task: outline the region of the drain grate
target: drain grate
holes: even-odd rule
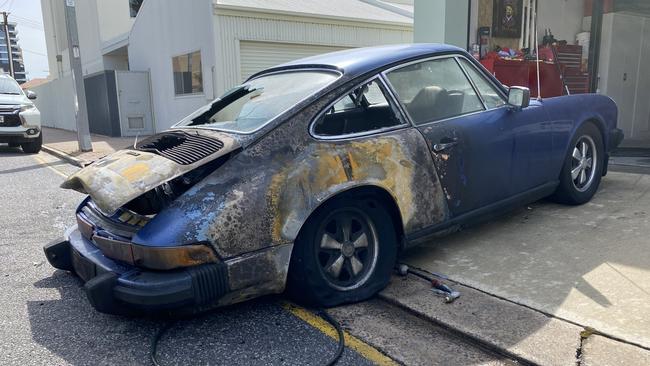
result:
[[[162,156],[182,165],[189,165],[207,157],[219,151],[224,145],[221,140],[210,137],[194,134],[180,132],[166,132],[152,136],[138,143],[136,150],[150,152]]]

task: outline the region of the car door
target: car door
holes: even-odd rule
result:
[[[557,179],[552,165],[553,133],[553,125],[549,120],[542,101],[535,99],[530,101],[529,107],[521,109],[514,109],[507,105],[506,97],[501,89],[496,87],[484,73],[481,69],[464,57],[457,57],[457,59],[474,85],[488,110],[488,114],[503,121],[503,126],[512,136],[514,144],[512,148],[510,179],[511,191],[512,195],[525,192]]]
[[[478,93],[476,85],[469,79],[468,72],[460,64],[468,61],[452,55],[419,61],[387,71],[385,75],[412,122],[426,139],[435,162],[438,176],[442,183],[451,213],[456,216],[502,201],[517,193],[520,187],[514,184],[522,179],[516,174],[527,167],[520,166],[520,158],[515,157],[517,150],[527,148],[517,146],[516,135],[523,125],[516,124],[530,112],[524,111],[516,112],[506,106],[504,96],[496,88],[492,88],[493,93],[485,92],[485,97]]]

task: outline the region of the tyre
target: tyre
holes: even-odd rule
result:
[[[396,261],[398,244],[395,228],[389,212],[374,199],[336,199],[327,203],[310,218],[297,237],[292,254],[287,282],[288,294],[296,301],[304,304],[328,307],[367,299],[381,290],[387,285]]]
[[[20,144],[16,143],[10,143],[7,145],[11,148],[15,148],[20,147]]]
[[[42,145],[42,132],[39,136],[32,141],[27,143],[22,143],[21,146],[24,152],[30,154],[38,153],[41,149]]]
[[[557,202],[574,205],[578,205],[586,203],[593,197],[597,190],[601,180],[604,167],[604,148],[601,134],[598,128],[592,123],[586,123],[578,129],[572,141],[563,165],[560,177],[560,183],[553,197]]]

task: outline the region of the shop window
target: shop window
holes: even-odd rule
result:
[[[337,102],[322,116],[314,123],[313,134],[324,137],[332,137],[374,132],[402,124],[394,105],[389,103],[387,95],[383,87],[376,80],[364,84],[343,97]]]
[[[497,108],[506,104],[506,102],[497,89],[482,75],[476,69],[476,67],[464,58],[459,58],[460,61],[472,81],[473,81],[482,97],[488,109]]]
[[[415,124],[419,124],[458,116],[483,110],[483,105],[469,81],[454,58],[445,58],[425,61],[400,68],[388,73],[388,78],[398,95],[399,100],[403,103]]]
[[[201,55],[200,51],[190,53],[173,57],[172,59],[175,95],[196,94],[203,92],[203,86],[201,62]]]

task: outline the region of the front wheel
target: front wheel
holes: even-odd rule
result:
[[[41,150],[42,144],[42,131],[41,134],[36,138],[31,141],[26,143],[22,143],[21,146],[24,152],[29,154],[33,154],[37,153]]]
[[[397,239],[391,216],[383,206],[373,199],[346,200],[340,199],[325,204],[308,221],[296,240],[292,255],[288,278],[288,292],[296,301],[312,305],[331,306],[364,300],[372,296],[386,286],[395,263],[397,254]]]
[[[574,138],[571,143],[570,148],[564,162],[560,178],[560,184],[556,192],[553,197],[556,201],[567,204],[578,205],[588,202],[595,194],[599,186],[601,180],[604,167],[604,148],[602,138],[600,132],[596,126],[591,123],[587,123],[579,128]]]

